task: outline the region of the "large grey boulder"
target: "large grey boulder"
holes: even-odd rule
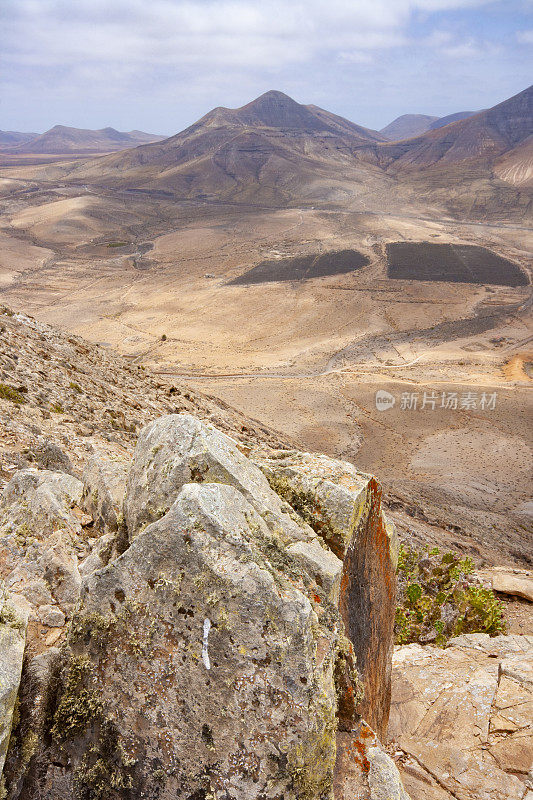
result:
[[[232,486],[205,483],[184,485],[166,516],[142,529],[124,555],[89,577],[83,587],[81,608],[73,624],[70,657],[64,672],[64,691],[56,710],[52,735],[66,757],[47,755],[46,797],[62,800],[76,791],[88,791],[95,774],[93,767],[103,759],[102,729],[113,732],[116,752],[123,754],[108,768],[107,780],[130,788],[131,796],[155,800],[200,797],[261,798],[265,800],[331,800],[336,748],[336,696],[333,676],[341,623],[325,613],[312,581],[300,571],[285,550],[283,538],[272,532],[247,499]],[[90,698],[91,714],[73,722],[70,711],[81,696]]]
[[[71,513],[72,507],[81,505],[83,485],[78,479],[65,473],[29,468],[17,472],[5,487],[0,496],[0,525],[3,531],[19,533],[22,537],[27,528],[33,537],[45,537],[61,527],[78,533],[80,529],[79,522]]]
[[[70,615],[78,599],[81,583],[78,567],[78,555],[84,552],[80,519],[83,485],[79,480],[67,474],[31,468],[16,473],[6,486],[0,496],[0,561],[6,585],[11,593],[24,596],[36,610],[35,617],[39,606],[57,604],[62,613]]]
[[[156,419],[142,430],[135,450],[125,505],[125,517],[130,537],[134,538],[143,527],[166,514],[183,485],[192,482],[223,483],[234,486],[262,516],[270,527],[287,541],[311,541],[314,537],[313,531],[304,523],[290,514],[290,510],[270,487],[260,469],[241,453],[235,441],[215,428],[188,414],[173,414]]]
[[[134,539],[145,526],[166,514],[183,486],[190,482],[214,482],[233,486],[242,494],[281,541],[285,544],[298,543],[295,554],[304,566],[314,572],[319,583],[331,599],[339,596],[342,564],[328,548],[322,548],[318,536],[270,486],[260,469],[241,453],[235,441],[208,424],[204,423],[188,414],[174,414],[159,418],[142,430],[136,447],[129,478],[125,506],[125,518],[130,538]]]
[[[12,728],[14,710],[20,683],[24,653],[27,619],[11,601],[2,586],[0,586],[0,780],[2,773]],[[0,781],[0,790],[3,785]]]
[[[363,688],[358,672],[362,664],[369,717],[384,725],[387,697],[386,657],[389,652],[388,596],[393,555],[391,531],[381,513],[379,484],[366,475],[355,492],[353,468],[331,460],[325,477],[325,462],[302,459],[307,481],[312,470],[322,469],[321,479],[307,485],[305,507],[241,453],[234,441],[187,415],[169,415],[142,430],[131,467],[124,506],[130,546],[118,556],[112,518],[90,498],[91,486],[108,483],[114,472],[104,463],[91,465],[86,473],[83,506],[107,533],[84,551],[81,537],[69,530],[77,561],[79,605],[60,644],[29,660],[23,703],[31,748],[16,741],[5,767],[9,800],[72,800],[133,800],[281,800],[406,800],[395,767],[359,715]],[[33,571],[25,556],[9,578],[21,582],[42,626],[61,621],[56,583],[41,568],[36,550]],[[343,546],[334,552],[321,523],[324,485],[328,487],[328,516],[342,532]],[[26,489],[4,504],[7,537],[16,535],[9,522],[24,506]],[[52,516],[41,543],[59,535]],[[74,498],[64,514],[78,520],[78,500]],[[297,484],[299,454],[292,454],[293,485]],[[344,487],[331,501],[335,481]],[[357,769],[349,758],[362,753]],[[118,489],[111,504],[117,516]]]
[[[372,476],[358,471],[352,464],[319,454],[279,451],[258,462],[273,489],[295,509],[343,562],[339,606],[349,638],[352,642],[365,689],[365,697],[359,707],[359,712],[382,738],[386,733],[390,705],[392,652],[394,644],[393,629],[396,600],[396,576],[398,541],[393,528],[381,511],[381,487]]]

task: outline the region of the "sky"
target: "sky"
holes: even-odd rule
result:
[[[0,129],[42,132],[57,124],[83,128],[115,127],[120,130],[139,129],[158,134],[175,134],[216,106],[239,107],[271,88],[283,91],[301,103],[313,103],[370,128],[379,129],[401,114],[420,113],[441,116],[458,111],[486,109],[529,86],[533,72],[533,0],[286,0],[0,0]]]

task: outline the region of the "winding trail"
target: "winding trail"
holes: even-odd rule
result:
[[[170,375],[175,378],[181,380],[191,379],[198,380],[241,379],[253,378],[254,379],[286,379],[290,380],[297,379],[308,379],[326,376],[333,374],[348,374],[354,371],[378,371],[384,369],[397,369],[412,366],[423,358],[423,354],[418,356],[412,361],[399,364],[376,365],[360,364],[355,364],[339,368],[327,367],[323,370],[319,370],[307,373],[277,373],[271,372],[253,373],[177,373],[171,370],[153,370],[154,374],[163,375]]]

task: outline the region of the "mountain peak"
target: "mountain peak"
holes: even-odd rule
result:
[[[260,125],[271,128],[310,130],[326,129],[326,127],[308,107],[297,102],[283,92],[275,90],[269,90],[251,102],[235,110],[235,115],[241,123],[248,125]]]

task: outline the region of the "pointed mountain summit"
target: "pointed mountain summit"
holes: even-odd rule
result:
[[[329,133],[356,136],[365,141],[385,141],[385,137],[381,136],[379,132],[367,129],[317,106],[300,104],[281,91],[270,90],[244,106],[235,109],[223,107],[216,107],[183,133],[194,130],[206,125],[229,125],[257,129],[267,128],[305,133]]]
[[[136,148],[120,154],[107,156],[80,166],[70,173],[75,179],[134,189],[164,190],[182,198],[204,198],[283,206],[308,196],[307,186],[312,185],[322,196],[336,192],[336,184],[352,174],[354,183],[362,180],[353,173],[362,168],[355,165],[354,152],[361,146],[385,141],[381,135],[313,105],[302,105],[280,91],[268,91],[248,104],[236,109],[217,107],[182,132],[163,141]]]

